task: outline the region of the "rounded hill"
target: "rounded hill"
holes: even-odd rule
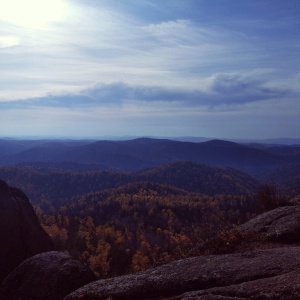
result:
[[[177,187],[192,192],[197,192],[209,195],[222,194],[231,194],[235,195],[250,194],[254,193],[259,185],[259,181],[247,174],[235,169],[226,167],[213,167],[186,161],[179,161],[159,166],[140,173],[139,174],[144,180],[154,182],[176,186]]]

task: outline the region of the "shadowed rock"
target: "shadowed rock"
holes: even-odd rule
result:
[[[288,243],[295,243],[300,242],[300,213],[299,196],[291,200],[292,206],[280,207],[262,214],[252,219],[243,225],[239,226],[239,230],[250,233],[250,232],[261,233],[265,234],[268,239],[272,241],[278,241]]]
[[[265,279],[260,289],[270,290],[276,277],[281,275],[298,273],[300,269],[300,247],[292,247],[290,248],[278,248],[238,254],[218,255],[196,257],[187,259],[181,260],[142,272],[131,275],[96,281],[81,288],[67,296],[64,300],[75,300],[98,299],[102,300],[111,299],[115,300],[120,299],[168,299],[174,297],[174,299],[231,299],[225,297],[239,297],[242,299],[251,294],[251,289],[256,286],[254,282]],[[210,290],[222,287],[232,288],[231,286],[236,286],[236,290],[241,289],[245,286],[245,291],[239,294],[233,290],[232,294],[228,293],[216,293],[216,297],[211,298]],[[300,293],[300,285],[293,286],[289,284],[284,292],[286,296],[293,296]],[[190,298],[181,294],[198,290],[200,294]],[[283,276],[283,281],[280,282],[284,285],[285,280]],[[255,299],[266,299],[264,298],[252,298]],[[258,295],[261,291],[257,290]],[[269,279],[273,281],[268,282]]]
[[[55,250],[53,244],[50,238],[42,228],[38,221],[38,219],[29,200],[23,192],[18,189],[9,187],[4,181],[0,180],[0,282],[17,266],[25,259],[33,255],[47,251]]]
[[[300,279],[300,271],[293,271],[288,273],[272,277],[260,279],[232,285],[225,287],[219,287],[201,291],[190,292],[174,297],[164,299],[169,300],[198,300],[226,299],[230,300],[253,299],[262,300],[266,299],[279,300],[292,300],[300,299],[300,289],[299,285]]]
[[[22,263],[5,279],[0,287],[0,300],[8,300],[62,300],[66,295],[82,286],[95,280],[93,273],[79,262],[73,259],[69,254],[53,251],[39,254],[29,258]]]

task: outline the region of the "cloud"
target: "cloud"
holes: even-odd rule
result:
[[[217,105],[221,103],[235,103],[257,101],[279,95],[281,91],[265,86],[263,82],[247,82],[248,78],[244,79],[238,74],[261,67],[270,67],[266,54],[262,49],[257,46],[255,38],[242,34],[228,25],[223,27],[211,24],[194,19],[182,18],[180,13],[173,14],[163,20],[149,17],[147,21],[133,12],[136,5],[131,9],[123,5],[123,10],[112,9],[113,4],[100,4],[96,1],[89,1],[89,6],[83,1],[78,1],[70,6],[71,16],[63,22],[37,31],[10,27],[10,40],[0,39],[1,62],[0,67],[4,71],[0,78],[0,100],[16,100],[22,98],[44,97],[49,98],[49,94],[62,94],[69,97],[99,81],[103,84],[95,87],[87,96],[97,99],[96,103],[123,103],[127,101],[168,101],[199,105]],[[157,7],[179,6],[180,0],[166,6],[158,2],[144,1],[142,7]],[[205,87],[208,76],[212,86]],[[12,45],[18,41],[18,47],[4,48]],[[12,40],[16,35],[19,40]],[[272,59],[275,68],[277,63]],[[231,75],[235,72],[239,75]],[[272,56],[268,51],[268,56]]]
[[[221,105],[226,106],[239,105],[243,105],[248,103],[257,102],[273,99],[280,99],[291,96],[295,93],[300,94],[297,90],[289,88],[285,86],[278,87],[265,77],[272,72],[269,70],[258,70],[248,73],[217,73],[210,77],[202,79],[199,89],[168,87],[159,86],[131,85],[121,83],[117,83],[106,85],[99,85],[81,92],[82,94],[95,100],[95,103],[121,104],[129,101],[134,103],[147,102],[174,103],[171,105],[198,107],[216,107]]]
[[[44,97],[37,97],[30,99],[0,102],[0,108],[5,109],[41,107],[55,107],[59,108],[63,107],[71,109],[82,109],[92,107],[103,107],[124,106],[129,104],[133,106],[137,106],[146,104],[150,106],[169,105],[176,107],[180,110],[183,107],[206,107],[211,108],[240,106],[254,102],[260,102],[273,99],[281,99],[299,95],[299,90],[289,88],[285,85],[277,86],[265,78],[270,71],[262,70],[256,70],[255,72],[247,73],[218,73],[201,80],[200,88],[198,89],[152,85],[132,85],[118,82],[109,84],[99,84],[89,88],[74,93],[50,94]]]
[[[95,101],[91,98],[80,95],[74,95],[68,94],[70,95],[51,95],[43,97],[13,101],[4,101],[0,102],[0,109],[4,110],[4,109],[8,110],[15,109],[25,109],[29,110],[39,108],[47,108],[45,107],[54,108],[68,108],[72,109],[76,108],[79,109],[85,107],[96,106]]]
[[[291,91],[285,88],[273,87],[270,84],[267,79],[262,78],[261,74],[256,74],[255,72],[248,74],[216,74],[208,79],[208,86],[209,92],[212,96],[211,99],[213,104],[242,104],[252,102],[262,101],[272,99],[279,99],[290,95]]]
[[[100,85],[82,92],[100,103],[115,103],[120,104],[128,101],[141,102],[181,102],[185,98],[192,98],[194,93],[193,91],[187,91],[183,90],[157,86],[135,86],[122,83],[115,83],[107,85]]]
[[[19,44],[14,51],[1,52],[3,59],[0,63],[0,68],[5,71],[5,83],[0,80],[1,99],[19,99],[19,85],[15,84],[22,81],[22,88],[27,95],[31,92],[34,97],[60,92],[62,93],[67,89],[82,87],[94,84],[98,82],[109,84],[116,82],[123,82],[131,86],[142,85],[176,87],[180,89],[197,89],[196,83],[192,86],[194,81],[211,73],[241,69],[245,62],[241,65],[242,60],[253,60],[253,56],[241,51],[247,43],[244,37],[236,37],[235,32],[222,28],[213,28],[206,25],[201,26],[192,20],[184,19],[173,19],[168,21],[145,23],[135,16],[131,16],[106,8],[102,9],[78,4],[72,7],[74,15],[63,23],[53,24],[51,28],[30,31],[18,28],[10,28],[11,36],[19,36]],[[255,65],[261,62],[257,59]],[[5,45],[9,44],[6,40]]]

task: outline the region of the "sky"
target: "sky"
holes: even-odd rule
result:
[[[0,0],[0,137],[45,137],[98,138],[105,136],[159,136],[177,137],[188,136],[201,137],[262,139],[271,138],[300,138],[300,0],[294,0],[81,0]]]

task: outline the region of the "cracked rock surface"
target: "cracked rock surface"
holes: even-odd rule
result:
[[[239,231],[261,233],[265,234],[268,239],[272,241],[277,241],[290,244],[300,242],[300,197],[298,196],[291,200],[291,206],[280,207],[257,216],[239,227]]]
[[[300,247],[287,247],[235,254],[202,256],[181,260],[139,273],[93,282],[68,295],[64,300],[95,299],[107,300],[124,299],[170,299],[174,300],[211,299],[288,299],[300,295]]]

